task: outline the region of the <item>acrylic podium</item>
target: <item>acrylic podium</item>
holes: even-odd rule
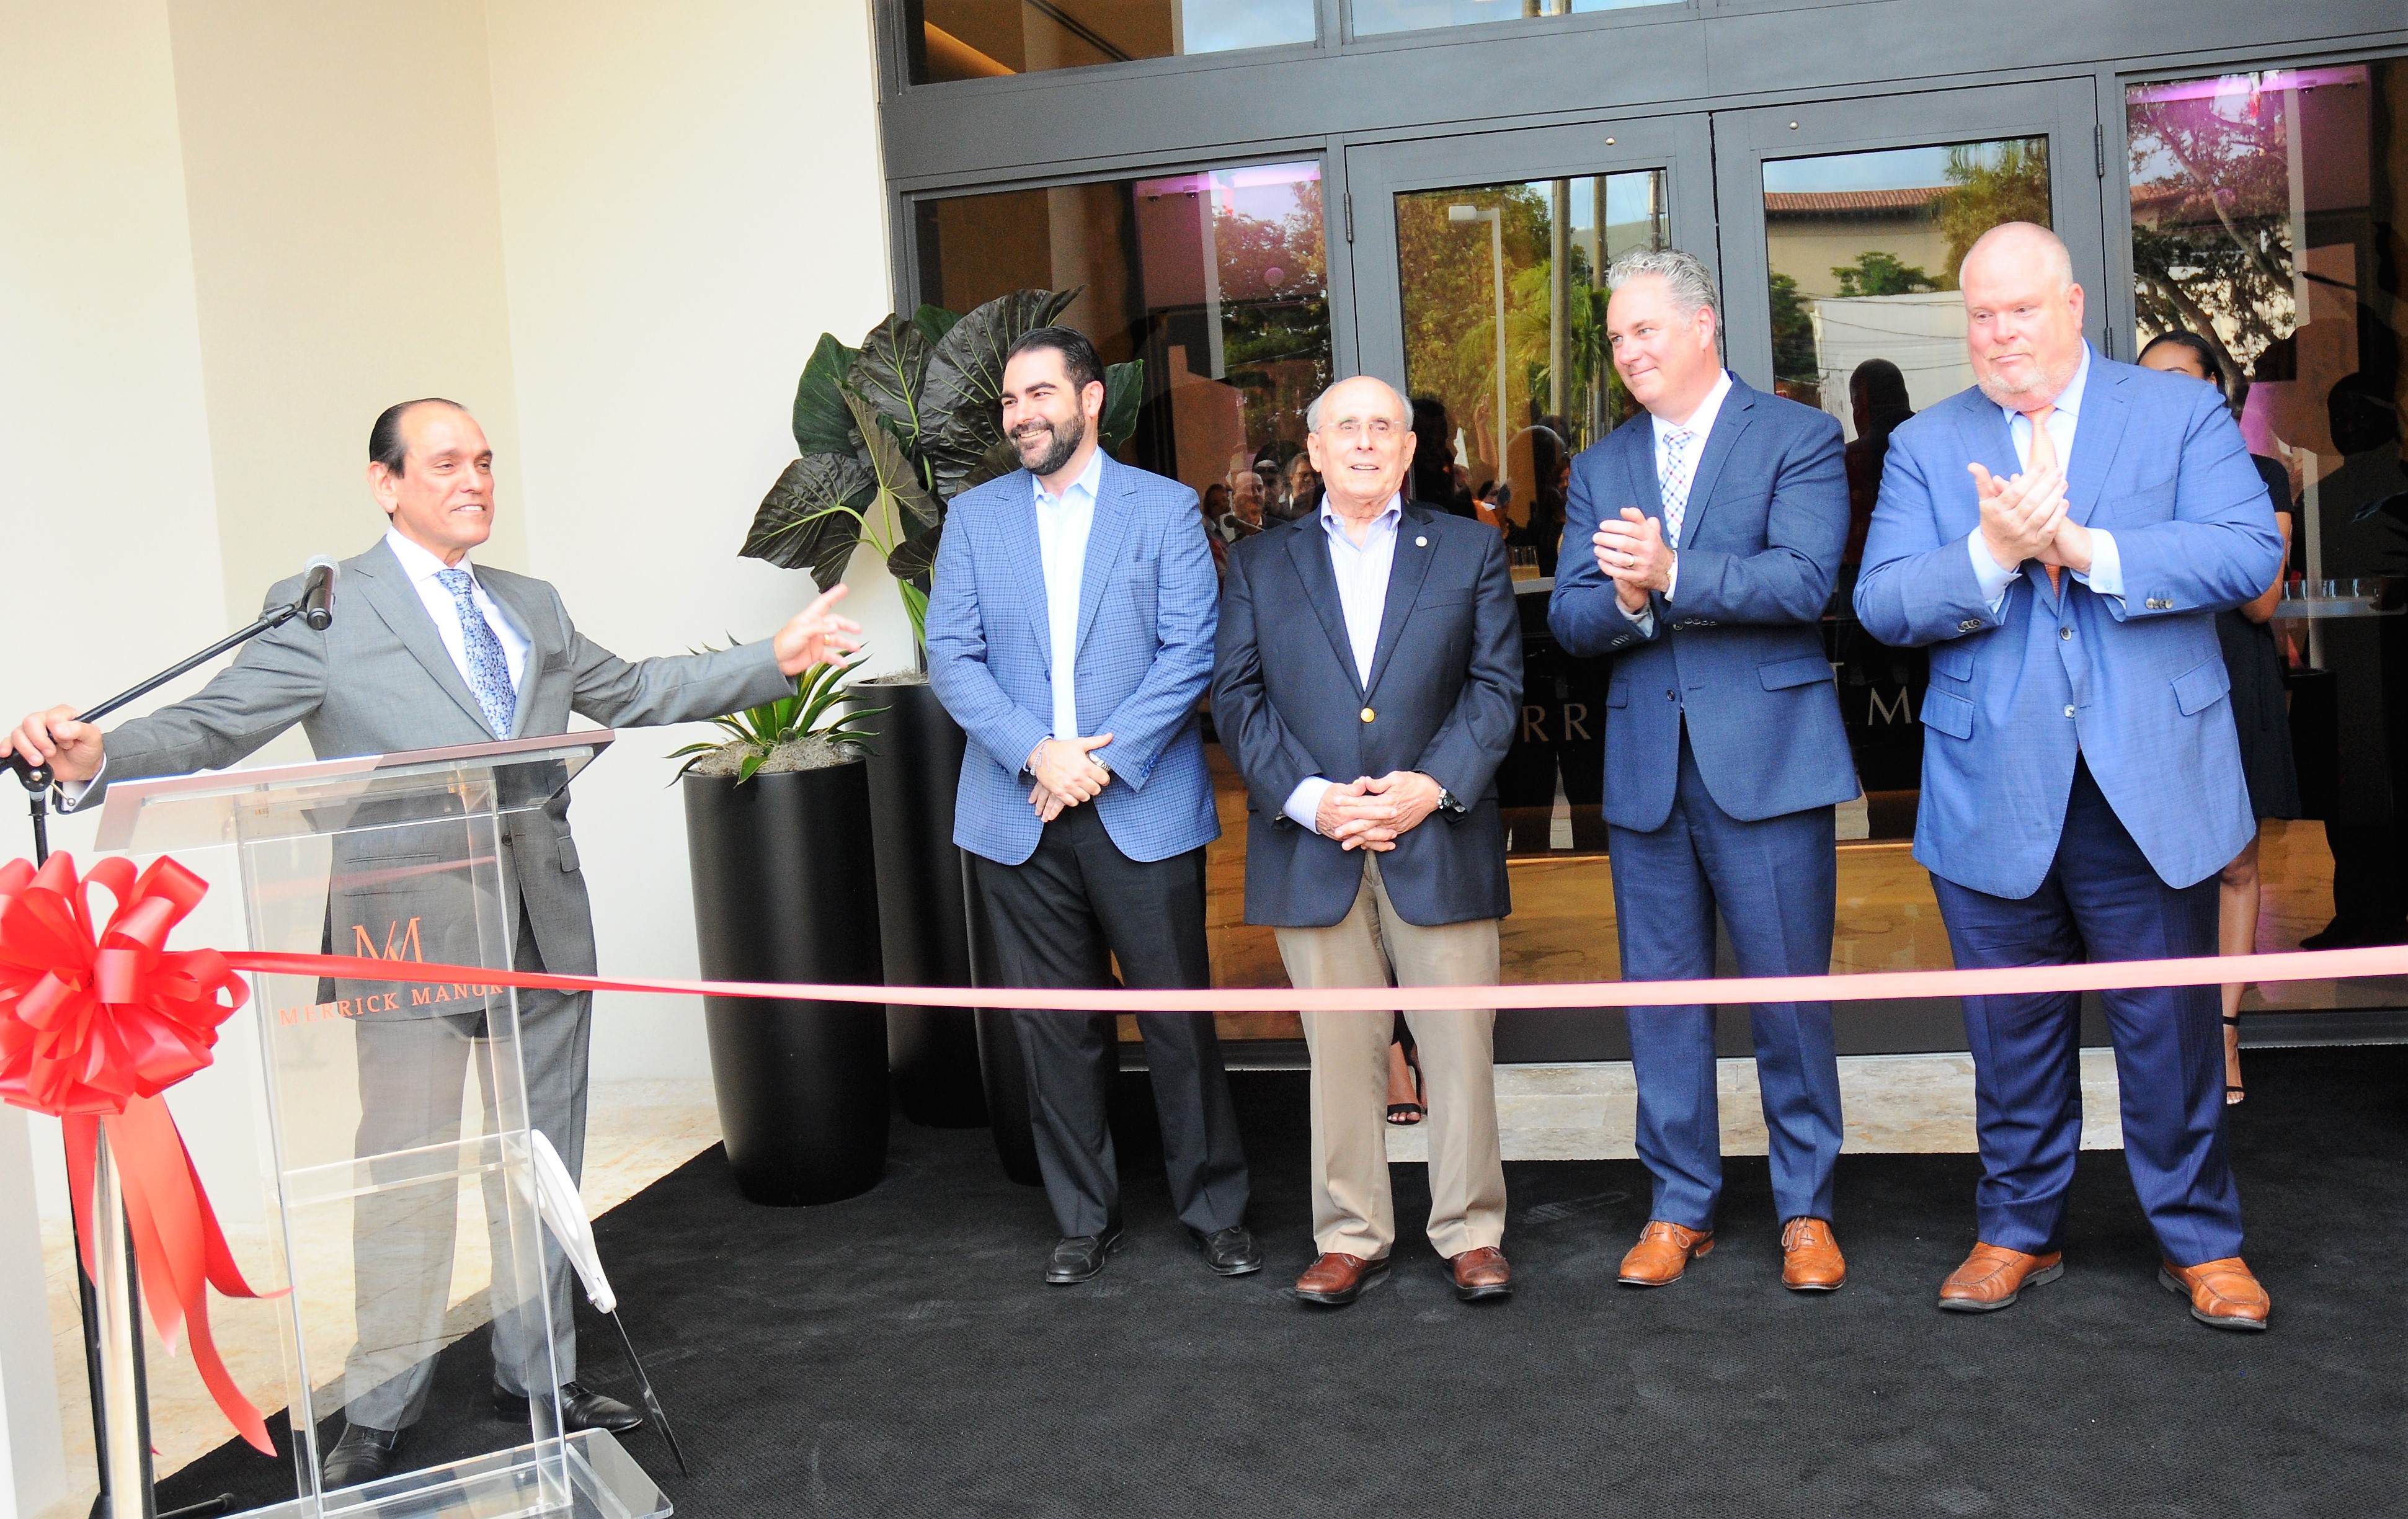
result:
[[[517,996],[467,976],[421,974],[416,964],[509,968],[522,916],[510,863],[514,832],[560,827],[545,807],[613,738],[601,731],[122,783],[108,789],[97,842],[104,851],[208,857],[222,877],[233,856],[251,949],[362,956],[392,963],[389,977],[253,977],[261,1144],[270,1281],[292,1289],[277,1305],[296,1485],[293,1498],[250,1512],[280,1519],[573,1515],[580,1519],[652,1519],[671,1507],[635,1461],[608,1433],[561,1431],[552,1326],[568,1303],[558,1248],[539,1235]],[[322,1491],[322,1464],[349,1421],[403,1432],[388,1476],[360,1486]],[[509,1365],[530,1397],[523,1422],[497,1419],[493,1396]]]

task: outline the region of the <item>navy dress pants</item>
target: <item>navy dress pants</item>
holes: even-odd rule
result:
[[[1834,809],[1827,806],[1757,821],[1734,819],[1713,801],[1698,771],[1684,730],[1674,804],[1664,825],[1649,832],[1612,827],[1610,852],[1623,975],[1631,980],[1703,979],[1713,976],[1716,912],[1729,930],[1741,974],[1752,977],[1828,973],[1836,901]],[[1711,1229],[1722,1185],[1713,1013],[1708,1006],[1630,1008],[1628,1025],[1638,1091],[1636,1149],[1655,1178],[1651,1219]],[[1778,1217],[1832,1218],[1832,1178],[1843,1134],[1830,1008],[1827,1002],[1756,1006],[1751,1018]]]
[[[2158,877],[2079,760],[2053,867],[2031,897],[2005,899],[1931,878],[1958,969],[2214,955],[2217,951],[2217,877],[2175,889]],[[2125,1153],[2133,1185],[2168,1261],[2186,1267],[2241,1254],[2241,1211],[2226,1149],[2219,989],[2200,986],[2102,993],[2117,1068]],[[2057,1250],[2082,1128],[2078,993],[1963,998],[1965,1022],[1976,1069],[1978,1130],[1984,1174],[1977,1189],[1979,1239],[1987,1243],[2032,1254]]]

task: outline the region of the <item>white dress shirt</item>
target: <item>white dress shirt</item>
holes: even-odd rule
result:
[[[400,564],[429,615],[456,670],[472,693],[475,689],[457,603],[452,594],[436,577],[448,566],[471,572],[472,601],[494,634],[504,654],[513,692],[522,690],[531,638],[475,578],[469,558],[465,553],[456,566],[447,566],[437,555],[389,527],[384,542]]]
[[[1698,407],[1685,419],[1676,422],[1651,413],[1651,433],[1656,478],[1661,482],[1667,462],[1667,438],[1673,431],[1686,431],[1698,436],[1692,465],[1691,492],[1695,488],[1697,466],[1700,463],[1713,424],[1733,383],[1729,373],[1725,369]],[[1634,612],[1622,607],[1617,595],[1616,606],[1641,631],[1652,633],[1655,617],[1651,600]],[[1678,562],[1676,543],[1666,595],[1669,603],[1677,589]],[[1684,509],[1684,526],[1688,520]]]
[[[1325,499],[1319,514],[1358,678],[1368,691],[1391,576],[1401,515],[1401,495],[1397,495],[1368,525],[1358,545]],[[1301,781],[1283,806],[1283,812],[1298,825],[1317,831],[1317,810],[1324,795],[1334,781],[1317,775]]]
[[[2090,369],[2090,350],[2086,341],[2077,371],[2058,398],[2045,423],[2061,469],[2069,475],[2081,408]],[[2125,594],[2120,569],[2120,552],[2111,533],[2102,528],[2091,528],[2092,564],[2086,571],[2072,571],[2072,576],[2098,594],[2120,598]],[[2007,590],[2020,575],[2020,566],[2000,566],[1978,528],[1968,538],[1969,551],[1979,585],[1994,615],[2001,610]],[[2001,404],[2020,467],[2029,470],[2032,447],[2032,423],[2028,415]]]
[[[1081,474],[1057,497],[1047,491],[1041,480],[1033,480],[1035,511],[1047,602],[1052,658],[1053,738],[1067,739],[1081,737],[1076,711],[1075,662],[1083,566],[1092,529],[1104,455],[1098,447]]]

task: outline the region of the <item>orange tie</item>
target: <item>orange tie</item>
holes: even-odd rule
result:
[[[2030,422],[2032,433],[2027,474],[2044,468],[2055,468],[2059,465],[2056,446],[2045,423],[2055,409],[2053,403],[2033,408],[2023,413]],[[2059,589],[2060,566],[2050,565],[2045,566],[2054,593]]]

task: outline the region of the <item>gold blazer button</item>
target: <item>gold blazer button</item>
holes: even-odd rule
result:
[[[1367,724],[1375,721],[1376,713],[1373,709],[1367,707],[1360,711],[1360,720]]]

